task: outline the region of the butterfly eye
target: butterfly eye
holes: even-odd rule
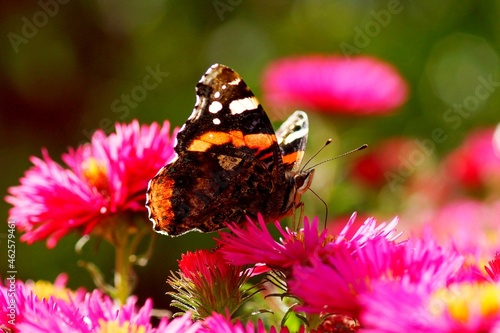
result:
[[[297,194],[301,195],[307,191],[311,185],[314,173],[314,169],[312,169],[305,172],[301,173],[300,173],[294,176],[294,180],[296,188]]]

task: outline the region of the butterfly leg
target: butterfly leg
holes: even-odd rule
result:
[[[299,202],[299,204],[293,209],[292,222],[292,228],[294,231],[298,231],[300,227],[301,223],[302,220],[303,222],[304,214],[304,204],[303,202]],[[299,215],[297,220],[297,218],[297,210],[300,210]]]

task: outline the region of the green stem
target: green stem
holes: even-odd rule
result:
[[[121,230],[117,231],[115,241],[115,267],[114,286],[115,284],[114,298],[119,300],[123,305],[131,294],[135,286],[135,273],[133,269],[133,265],[145,265],[152,252],[151,246],[154,244],[154,237],[149,241],[151,242],[147,252],[142,256],[138,257],[136,253],[139,245],[145,236],[151,235],[151,231],[145,227],[131,230],[125,227]]]
[[[118,300],[121,304],[125,304],[126,300],[130,295],[132,289],[130,283],[131,279],[132,267],[131,263],[129,259],[130,254],[129,237],[127,234],[123,235],[119,242],[117,242],[115,249],[115,268],[114,283],[115,287],[114,298]]]

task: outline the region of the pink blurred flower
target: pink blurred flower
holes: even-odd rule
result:
[[[357,156],[352,165],[350,173],[352,177],[362,183],[376,188],[380,187],[389,182],[390,178],[390,173],[399,174],[403,166],[404,160],[414,151],[418,148],[415,142],[408,138],[396,137],[371,145],[371,148],[365,152]]]
[[[64,297],[60,299],[61,294],[56,290],[63,288],[64,278],[60,278],[54,285],[54,294],[42,297],[36,293],[37,283],[24,283],[17,280],[13,285],[8,279],[5,285],[0,285],[0,327],[11,329],[15,332],[46,333],[64,333],[68,332],[81,333],[104,332],[142,332],[146,333],[175,332],[189,332],[188,328],[193,327],[192,332],[196,332],[195,328],[199,328],[199,324],[193,324],[189,314],[182,318],[177,318],[169,323],[165,318],[160,321],[158,328],[154,328],[150,322],[152,315],[152,302],[148,299],[143,306],[137,307],[137,297],[129,297],[125,304],[121,305],[114,301],[108,296],[97,290],[87,293],[80,291],[67,293]]]
[[[372,293],[362,295],[361,299],[365,307],[361,319],[363,327],[363,332],[372,333],[426,332],[447,333],[461,332],[465,333],[488,332],[500,332],[500,288],[499,284],[462,281],[446,287],[425,292],[413,290],[407,286],[395,283],[386,283],[382,282],[375,284]]]
[[[95,132],[90,143],[81,146],[76,149],[71,149],[61,157],[67,166],[62,166],[50,158],[47,151],[43,149],[42,158],[32,157],[33,167],[28,170],[20,181],[21,185],[10,188],[6,201],[12,204],[9,217],[23,233],[21,240],[30,243],[47,238],[47,246],[51,248],[57,244],[58,240],[69,232],[75,230],[88,234],[98,226],[105,229],[113,216],[145,211],[145,193],[149,179],[174,156],[173,139],[169,132],[169,123],[165,122],[161,127],[157,124],[140,126],[136,119],[130,125],[116,124],[116,132],[108,136],[101,130]]]
[[[500,241],[500,230],[498,227],[498,216],[500,216],[500,201],[489,203],[468,199],[461,200],[450,202],[433,211],[427,212],[425,216],[419,217],[420,223],[425,222],[422,226],[423,230],[430,229],[437,239],[444,245],[452,245],[465,255],[470,255],[474,256],[476,260],[481,260],[492,255],[500,249],[497,248]]]
[[[485,266],[485,269],[491,279],[495,282],[500,282],[500,253],[498,252],[497,252],[494,259],[488,262],[488,266]]]
[[[378,59],[366,56],[350,58],[348,59],[341,56],[311,55],[280,59],[269,65],[264,74],[263,83],[263,90],[266,101],[274,108],[291,107],[299,107],[319,110],[332,113],[341,113],[359,115],[385,114],[400,106],[407,100],[408,88],[405,81],[393,66]]]
[[[464,141],[461,146],[449,154],[445,161],[444,166],[450,178],[456,182],[468,188],[489,187],[493,184],[500,185],[500,154],[494,145],[494,135],[495,129],[491,128],[487,129],[481,129],[473,131]]]
[[[463,258],[453,250],[440,248],[433,239],[418,239],[397,243],[382,236],[371,238],[361,244],[355,242],[347,246],[338,246],[327,253],[311,258],[309,265],[298,265],[294,267],[292,279],[289,283],[290,292],[303,300],[304,304],[300,309],[312,313],[332,313],[343,314],[357,319],[363,308],[359,296],[373,291],[373,284],[379,281],[394,281],[399,284],[410,285],[415,289],[432,290],[440,286],[445,286],[454,273],[458,271],[463,262]]]

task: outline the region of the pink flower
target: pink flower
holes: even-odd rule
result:
[[[67,166],[62,166],[50,158],[46,150],[42,152],[42,158],[31,157],[33,167],[27,171],[21,181],[21,185],[10,188],[6,201],[12,204],[9,220],[14,221],[19,230],[24,232],[20,240],[30,243],[47,238],[47,246],[51,248],[57,244],[58,240],[70,231],[75,230],[87,234],[99,227],[100,230],[114,227],[110,224],[116,216],[144,212],[145,195],[149,179],[174,156],[172,137],[169,133],[169,123],[165,122],[161,127],[157,124],[140,126],[135,119],[130,125],[116,124],[116,132],[108,136],[101,130],[95,132],[90,143],[82,145],[76,149],[71,149],[61,157]]]
[[[425,221],[424,228],[431,229],[436,238],[445,245],[453,244],[461,253],[474,256],[477,260],[492,256],[498,249],[498,245],[500,241],[500,231],[498,227],[498,216],[500,216],[500,202],[487,203],[474,200],[466,199],[447,203],[436,210],[427,213],[426,216],[419,218],[420,222]]]
[[[148,299],[142,307],[137,307],[137,297],[129,297],[124,305],[118,304],[109,297],[96,290],[90,293],[80,291],[74,292],[69,291],[65,294],[59,292],[65,282],[64,277],[60,277],[55,283],[52,290],[55,294],[42,297],[35,290],[40,289],[39,282],[33,283],[24,283],[18,280],[13,284],[8,279],[5,285],[0,285],[0,327],[9,328],[15,332],[48,333],[64,333],[68,332],[81,333],[104,332],[142,332],[146,333],[175,332],[196,332],[200,324],[193,324],[188,313],[184,318],[177,318],[169,323],[165,318],[160,321],[158,328],[154,328],[150,323],[152,315],[152,301]],[[189,330],[192,326],[193,330]]]
[[[261,320],[258,320],[257,325],[255,325],[251,322],[249,322],[245,325],[239,321],[233,322],[228,317],[221,314],[213,313],[210,317],[206,318],[203,322],[203,328],[198,332],[203,333],[217,333],[221,332],[230,333],[268,333],[266,332],[275,333],[289,333],[289,330],[286,328],[282,328],[278,330],[272,326],[269,331],[265,328]],[[304,332],[304,328],[303,327],[297,332]]]
[[[259,213],[258,218],[259,227],[249,219],[246,228],[233,224],[228,224],[231,233],[220,232],[220,239],[217,243],[222,246],[220,250],[228,262],[238,265],[253,265],[261,263],[265,263],[269,267],[286,269],[291,267],[294,264],[308,259],[323,243],[326,237],[326,231],[318,233],[318,220],[316,217],[311,223],[306,217],[304,221],[304,228],[298,232],[294,232],[287,228],[283,229],[277,220],[274,224],[276,228],[280,233],[281,237],[279,241],[275,241],[261,215]]]
[[[76,291],[72,291],[66,288],[67,278],[67,274],[60,274],[53,284],[46,281],[29,281],[25,283],[21,281],[17,281],[11,277],[6,278],[4,285],[0,280],[0,327],[6,327],[14,330],[23,323],[30,320],[32,316],[40,311],[51,311],[58,306],[59,303],[74,302],[81,302],[85,297],[85,290],[80,288]],[[72,316],[71,311],[65,313],[70,317]],[[62,311],[67,310],[65,305],[63,305]]]
[[[361,319],[363,332],[372,333],[426,332],[447,333],[461,332],[465,333],[488,332],[498,332],[500,328],[500,287],[496,284],[463,281],[449,286],[425,292],[415,290],[401,284],[380,282],[374,285],[373,292],[361,296],[364,309]]]
[[[444,327],[430,314],[426,308],[426,300],[430,293],[418,293],[408,286],[395,283],[388,283],[378,282],[373,284],[373,291],[360,296],[360,303],[363,304],[363,312],[360,319],[361,323],[364,327],[363,332],[375,333],[426,332],[443,332]]]
[[[408,88],[406,83],[393,66],[372,57],[356,57],[348,59],[340,56],[310,55],[280,59],[269,66],[264,73],[263,90],[266,101],[274,108],[293,107],[298,107],[321,110],[326,112],[358,115],[385,114],[400,106],[407,100]]]
[[[378,281],[394,281],[401,284],[414,286],[415,289],[429,290],[446,284],[462,265],[463,259],[459,254],[452,250],[445,250],[441,248],[431,239],[420,239],[397,243],[382,236],[371,238],[362,243],[358,242],[333,247],[327,252],[311,258],[309,265],[295,266],[293,272],[293,277],[289,284],[290,292],[304,301],[304,305],[300,309],[313,313],[333,313],[344,314],[357,319],[363,308],[359,296],[373,291],[373,284]]]
[[[152,314],[152,301],[148,299],[142,307],[137,307],[136,303],[137,301],[136,297],[130,297],[124,305],[119,305],[107,296],[102,294],[95,289],[92,293],[87,294],[83,302],[79,303],[74,302],[68,303],[57,301],[52,307],[38,307],[32,315],[19,325],[19,329],[23,331],[35,333],[66,332],[140,332],[148,333],[173,332],[179,332],[177,328],[187,329],[193,325],[188,313],[184,319],[179,318],[169,323],[166,318],[161,320],[158,329],[154,328],[150,322]]]
[[[260,215],[258,219],[259,226],[249,219],[244,228],[234,224],[227,225],[231,233],[220,232],[221,237],[218,241],[225,259],[234,264],[243,265],[265,264],[269,267],[287,270],[297,264],[306,264],[313,255],[319,251],[327,251],[331,248],[345,243],[349,244],[353,243],[364,244],[368,239],[379,237],[385,237],[389,239],[397,239],[402,234],[396,232],[397,218],[388,224],[383,223],[378,226],[376,220],[372,218],[367,219],[357,231],[351,232],[357,214],[353,214],[346,225],[338,235],[327,234],[327,230],[319,231],[318,219],[314,218],[312,222],[305,218],[303,229],[296,232],[287,228],[283,229],[277,220],[274,224],[281,236],[279,240],[275,240],[269,231],[267,225]],[[348,240],[347,234],[353,234]]]
[[[167,281],[176,292],[169,293],[174,299],[172,305],[177,307],[185,312],[189,311],[193,313],[193,318],[197,319],[209,317],[213,312],[233,314],[248,298],[247,287],[243,288],[249,277],[249,274],[243,273],[241,267],[228,264],[224,259],[219,251],[198,250],[194,253],[190,252],[183,254],[179,263],[180,270],[177,275],[171,275]]]
[[[181,333],[179,332],[188,333],[198,333],[202,328],[202,322],[193,322],[191,319],[191,313],[188,312],[181,316],[174,319],[170,321],[165,320],[161,320],[157,328],[153,333]]]
[[[494,145],[494,128],[476,130],[470,134],[459,148],[449,154],[445,161],[444,167],[451,178],[451,179],[467,188],[475,189],[481,186],[490,187],[491,184],[500,185],[500,153]]]
[[[491,279],[495,282],[500,282],[500,253],[498,252],[497,252],[494,259],[488,262],[488,266],[485,266],[485,269]]]

